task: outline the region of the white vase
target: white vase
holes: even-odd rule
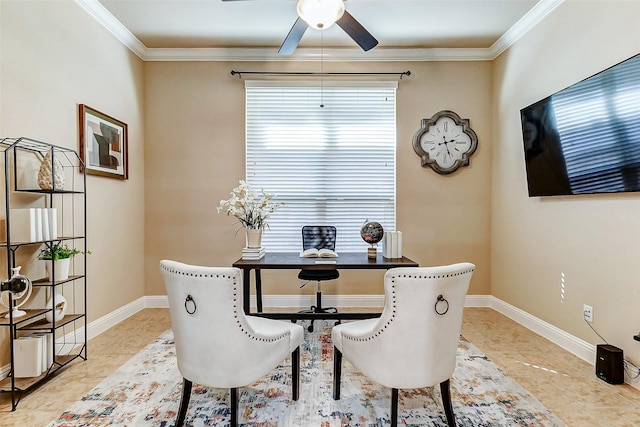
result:
[[[53,308],[53,310],[45,313],[45,318],[47,322],[52,323],[54,319],[58,322],[63,319],[66,313],[67,309],[67,302],[65,298],[60,294],[56,292],[55,295],[55,307],[52,307],[53,301],[50,297],[46,303],[46,308]]]
[[[69,275],[70,265],[70,258],[66,258],[53,261],[47,260],[45,265],[49,281],[54,282],[52,281],[59,282],[68,279]],[[53,264],[55,262],[55,277],[52,276]]]
[[[261,247],[261,243],[262,229],[246,229],[246,247],[251,248],[259,248]]]

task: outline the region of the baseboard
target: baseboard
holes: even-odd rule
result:
[[[150,296],[144,297],[144,308],[169,308],[167,296],[165,295],[157,295],[155,296]]]
[[[340,308],[355,307],[382,307],[384,303],[384,295],[323,295],[323,301],[325,306],[332,306]],[[286,308],[296,308],[309,306],[315,303],[315,296],[311,295],[263,295],[263,307]],[[466,295],[465,307],[492,307],[494,297],[486,295]],[[144,297],[144,308],[168,308],[168,304],[167,297],[162,295]],[[256,306],[256,300],[255,295],[251,295],[250,305],[254,310]]]
[[[596,354],[596,346],[578,338],[520,309],[492,296],[486,296],[491,303],[487,306],[493,309],[550,341],[590,364],[595,366]],[[640,379],[631,378],[625,371],[625,382],[636,389],[640,390]]]
[[[483,307],[493,309],[550,341],[592,365],[595,365],[596,346],[578,338],[526,312],[491,295],[467,295],[465,301],[465,307]],[[145,308],[168,308],[168,301],[166,295],[156,295],[143,297],[89,324],[88,335],[90,339],[109,329],[132,315]],[[340,308],[353,307],[382,307],[384,303],[384,295],[324,295],[323,299],[326,305]],[[263,307],[291,308],[306,307],[315,303],[315,295],[263,295]],[[630,381],[629,377],[625,376],[625,381],[635,388],[639,388],[637,381]],[[8,374],[9,368],[7,364],[0,373],[2,378]],[[255,310],[257,300],[252,295],[250,303]]]
[[[569,334],[562,330],[524,311],[495,297],[488,295],[467,295],[465,301],[465,307],[481,307],[492,308],[505,316],[540,335],[573,354],[591,364],[595,364],[595,346]],[[340,308],[353,307],[382,307],[384,303],[384,295],[367,294],[369,295],[323,295],[323,305]],[[263,307],[292,308],[306,307],[315,303],[315,295],[263,295]],[[145,297],[143,303],[136,303],[146,308],[164,308],[168,307],[167,297],[162,295]],[[255,295],[251,295],[250,305],[255,309],[256,305]],[[113,316],[114,320],[119,316]]]
[[[8,363],[0,368],[0,379],[4,379],[9,376],[11,366],[10,363]]]
[[[489,295],[467,295],[465,298],[465,307],[488,308],[492,308],[493,301],[493,297]]]
[[[142,297],[124,306],[119,308],[108,314],[88,324],[88,339],[91,339],[121,322],[125,320],[129,317],[146,308],[146,297]]]
[[[585,361],[593,365],[595,364],[596,346],[578,338],[526,312],[497,298],[490,296],[491,300],[490,307],[514,321],[540,335]]]
[[[585,361],[593,365],[595,361],[595,346],[572,335],[516,307],[490,295],[467,295],[465,301],[465,307],[482,307],[491,308],[547,339]],[[166,295],[156,295],[143,297],[116,310],[88,324],[88,335],[90,339],[109,329],[132,315],[145,308],[168,308],[168,303]],[[340,308],[353,307],[382,307],[384,303],[384,295],[367,294],[369,295],[324,295],[323,300],[326,306],[332,306]],[[263,295],[263,307],[291,308],[306,307],[315,303],[315,295]],[[250,304],[255,310],[256,304],[255,296],[251,296]]]
[[[562,330],[516,307],[489,295],[467,295],[465,302],[465,307],[481,307],[492,308],[505,316],[549,340],[578,357],[593,365],[595,361],[595,346],[569,334]],[[88,324],[87,338],[91,339],[145,308],[168,308],[167,296],[162,295],[142,297]],[[384,295],[324,295],[323,300],[327,306],[344,307],[382,307],[384,302]],[[312,295],[264,295],[262,306],[284,308],[304,307],[314,304],[316,298]],[[0,378],[7,377],[10,368],[8,364],[0,368]],[[251,297],[251,306],[255,308],[255,296]],[[84,332],[79,329],[78,333]]]

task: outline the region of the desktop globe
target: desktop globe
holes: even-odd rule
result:
[[[376,222],[371,222],[366,220],[364,225],[361,228],[360,234],[363,240],[367,243],[371,245],[368,249],[368,258],[376,258],[377,254],[377,250],[374,245],[381,241],[384,236],[384,231],[382,225]]]
[[[382,240],[384,233],[383,227],[379,223],[375,222],[366,222],[361,229],[361,236],[364,241],[370,244],[375,244]]]

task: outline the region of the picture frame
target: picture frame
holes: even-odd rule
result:
[[[124,180],[128,179],[128,129],[127,124],[123,122],[84,104],[79,104],[79,150],[81,159],[85,170],[87,174],[109,177]]]

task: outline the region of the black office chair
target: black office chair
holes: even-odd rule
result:
[[[336,235],[336,228],[333,226],[304,226],[302,229],[302,236],[303,250],[312,249],[329,249],[335,251]],[[301,311],[300,313],[338,313],[337,307],[322,307],[321,281],[338,279],[339,273],[338,269],[326,270],[303,270],[298,273],[298,278],[306,281],[301,287],[305,286],[309,281],[317,281],[316,300],[316,305],[310,307],[310,309]],[[312,319],[307,331],[313,332],[313,321]],[[339,320],[336,324],[340,323]]]

